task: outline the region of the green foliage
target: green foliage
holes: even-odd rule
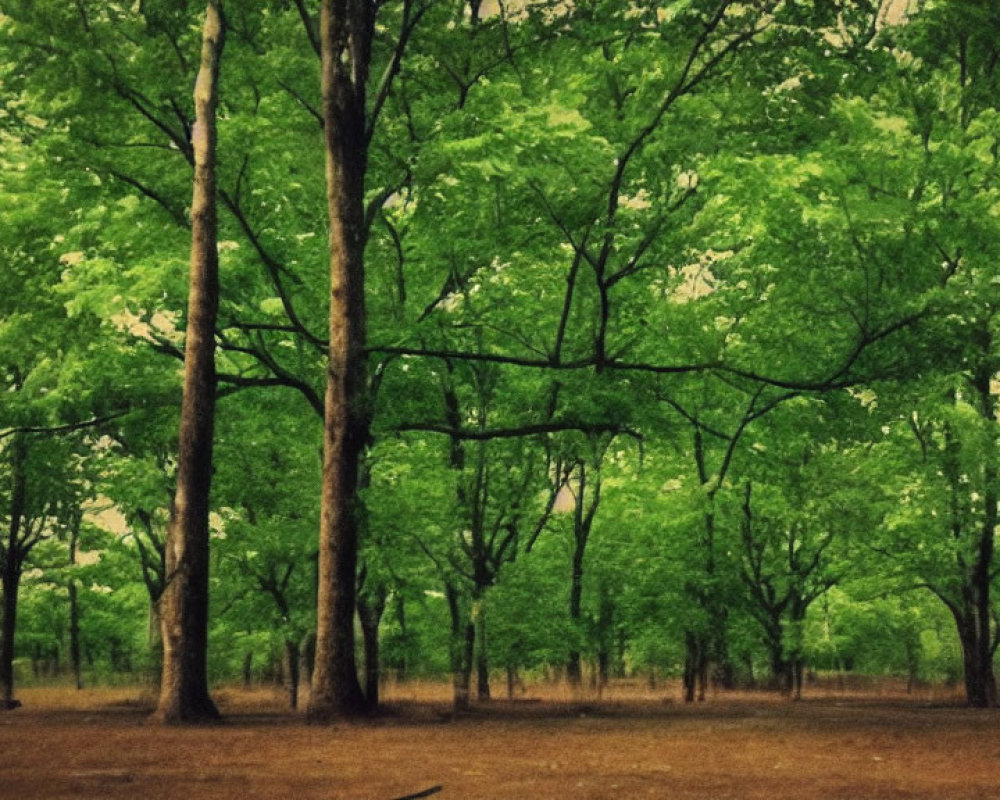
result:
[[[359,494],[364,592],[385,597],[384,663],[414,675],[446,673],[452,625],[444,590],[456,592],[464,618],[485,619],[491,664],[529,670],[563,664],[570,644],[591,660],[610,653],[629,668],[681,672],[691,638],[712,642],[713,657],[749,674],[772,656],[802,653],[816,667],[953,679],[959,671],[945,613],[957,618],[996,509],[1000,114],[996,106],[997,11],[984,2],[924,2],[902,24],[888,24],[872,2],[529,3],[524,12],[474,16],[475,3],[381,3],[373,54],[365,227],[370,442]],[[6,2],[0,23],[0,524],[10,531],[15,473],[27,470],[28,511],[46,537],[27,564],[19,645],[26,653],[65,651],[67,581],[80,584],[83,638],[96,675],[149,667],[147,616],[163,585],[162,541],[170,513],[189,233],[191,85],[198,47],[195,3]],[[221,306],[216,340],[220,382],[213,526],[213,675],[238,675],[247,651],[266,664],[311,630],[329,264],[316,57],[295,3],[227,3],[230,25],[219,118]],[[587,532],[580,621],[567,618],[573,548],[582,529],[572,513],[545,515],[550,489],[572,491],[581,461],[600,471],[602,496]],[[122,513],[105,538],[83,526],[99,561],[68,568],[60,513],[87,500]],[[395,66],[401,25],[416,22]]]

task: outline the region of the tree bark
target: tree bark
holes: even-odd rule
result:
[[[453,686],[453,707],[456,712],[468,709],[470,704],[470,689],[472,664],[475,640],[475,627],[468,615],[464,613],[457,591],[450,585],[446,585],[446,596],[448,603],[451,621],[450,656]]]
[[[0,710],[15,708],[13,664],[20,568],[16,566],[16,560],[8,555],[4,562],[2,574],[0,574],[0,586],[3,592],[2,621],[0,625],[0,694]]]
[[[973,574],[975,643],[974,659],[977,666],[976,706],[995,707],[998,701],[996,680],[993,668],[994,637],[992,607],[992,577],[995,553],[995,536],[998,520],[998,481],[996,432],[997,416],[996,397],[992,390],[997,365],[992,357],[993,345],[991,332],[987,328],[981,335],[982,358],[973,375],[973,382],[978,396],[979,412],[991,433],[983,461],[984,520],[980,530],[975,566]]]
[[[16,435],[11,445],[11,489],[10,518],[6,541],[0,549],[0,588],[3,602],[0,611],[0,710],[14,708],[21,703],[14,700],[14,677],[13,668],[19,583],[21,575],[24,555],[21,532],[27,500],[27,480],[26,471],[27,449],[22,437]]]
[[[991,707],[997,705],[997,690],[991,655],[983,655],[984,648],[979,625],[973,613],[966,616],[955,615],[963,657],[963,675],[967,701],[970,706],[980,708]]]
[[[180,425],[177,484],[166,546],[166,586],[161,602],[163,662],[159,702],[154,718],[167,724],[218,719],[219,713],[209,695],[207,673],[209,537],[209,499],[211,484],[216,382],[214,339],[219,298],[216,199],[216,118],[219,66],[225,38],[225,22],[219,0],[209,0],[205,13],[201,61],[194,94],[196,119],[191,137],[195,166],[192,205],[192,238],[183,394]]]
[[[316,656],[308,714],[309,720],[320,722],[364,712],[367,704],[358,680],[354,650],[354,622],[358,541],[357,500],[359,462],[369,434],[369,414],[365,389],[364,190],[367,156],[365,95],[374,25],[374,5],[368,0],[322,0],[321,11],[322,89],[328,211],[330,230],[330,312],[327,378],[324,407],[324,438],[318,571]]]
[[[367,704],[372,710],[378,706],[380,677],[381,676],[380,659],[379,626],[386,607],[387,593],[382,590],[372,595],[361,595],[358,599],[358,613],[363,635],[365,670],[365,683],[364,688]]]
[[[583,562],[585,544],[577,535],[572,560],[571,579],[569,601],[569,615],[573,637],[572,644],[567,654],[566,671],[567,682],[574,691],[580,688],[582,681],[581,654],[579,644],[581,634]]]
[[[487,701],[491,699],[491,694],[489,678],[489,668],[487,643],[485,610],[480,599],[475,617],[476,641],[477,701]]]

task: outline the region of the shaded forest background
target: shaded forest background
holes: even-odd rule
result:
[[[359,450],[347,506],[358,550],[354,584],[334,586],[356,604],[360,682],[367,703],[376,705],[379,679],[451,675],[457,706],[528,673],[599,685],[613,675],[681,675],[688,700],[703,696],[710,677],[725,685],[763,685],[797,695],[808,670],[836,670],[962,683],[971,705],[995,705],[998,341],[1000,10],[987,0],[893,3],[866,0],[482,3],[472,0],[324,3],[356,43],[366,30],[371,51],[343,50],[339,64],[361,77],[355,147],[359,294],[360,343],[345,363],[357,380],[340,414],[323,413],[330,360],[330,120],[321,93],[319,3],[229,1],[219,81],[217,168],[219,303],[213,343],[218,380],[211,520],[208,673],[213,680],[284,675],[294,705],[301,666],[312,673],[318,597],[330,582],[318,565],[324,431],[341,423]],[[193,96],[206,7],[181,0],[6,2],[0,12],[0,375],[0,563],[3,593],[0,682],[10,704],[16,681],[71,671],[77,682],[158,679],[162,663],[160,603],[171,578],[167,543],[176,486],[196,129]]]

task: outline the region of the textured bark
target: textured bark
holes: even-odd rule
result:
[[[193,722],[218,718],[218,712],[208,693],[207,669],[209,538],[209,499],[211,484],[216,383],[214,338],[219,297],[218,272],[215,163],[219,65],[225,37],[225,22],[218,0],[209,0],[204,23],[201,63],[194,94],[196,117],[192,138],[195,165],[192,206],[192,238],[183,394],[180,427],[177,483],[166,547],[166,586],[160,604],[163,640],[163,663],[159,702],[154,718],[165,723]]]
[[[360,714],[367,707],[356,669],[354,624],[358,538],[357,499],[359,464],[369,433],[365,375],[364,220],[364,184],[367,161],[365,90],[374,25],[374,4],[367,0],[323,0],[321,10],[322,89],[328,211],[330,230],[330,309],[328,363],[324,410],[324,437],[318,570],[316,657],[308,712],[309,719],[316,722]]]

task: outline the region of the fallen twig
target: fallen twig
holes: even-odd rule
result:
[[[392,800],[415,800],[418,798],[428,797],[442,791],[443,787],[442,785],[436,785],[424,790],[411,794],[395,798]]]

